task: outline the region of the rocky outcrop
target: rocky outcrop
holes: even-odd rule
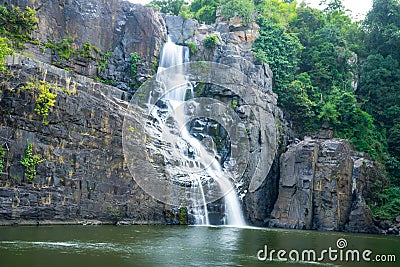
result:
[[[18,5],[22,7],[29,6],[36,10],[39,23],[37,29],[31,36],[43,44],[50,42],[59,42],[66,38],[72,38],[72,48],[77,49],[87,42],[96,47],[105,54],[108,50],[111,54],[106,69],[98,74],[101,79],[109,81],[114,85],[126,91],[130,89],[132,81],[142,82],[152,74],[156,65],[161,48],[166,39],[166,33],[165,22],[161,14],[154,9],[145,7],[139,4],[133,4],[126,1],[112,0],[108,1],[88,0],[58,0],[54,1],[28,0],[8,1],[4,3]],[[82,61],[74,61],[64,62],[55,54],[51,53],[50,49],[45,49],[43,54],[44,46],[30,45],[27,53],[43,62],[55,64],[62,62],[70,69],[85,76],[95,76],[98,72],[98,66],[92,62]],[[130,55],[135,51],[142,59],[137,77],[131,77],[130,64]]]
[[[199,27],[199,23],[196,20],[192,19],[185,19],[180,16],[166,15],[165,14],[165,19],[167,27],[167,32],[172,41],[177,44],[184,44],[191,40],[196,34]]]
[[[0,224],[39,223],[48,221],[71,222],[90,220],[100,220],[104,222],[124,221],[131,223],[179,223],[178,211],[157,201],[143,191],[133,180],[125,163],[122,148],[122,126],[126,103],[119,100],[123,92],[118,89],[66,71],[31,59],[16,55],[7,62],[11,65],[10,74],[2,77],[0,100],[0,142],[6,151],[5,168],[1,177],[0,202]],[[29,81],[46,81],[57,95],[55,105],[50,111],[45,123],[42,117],[34,111],[36,102],[40,89],[36,87],[22,89]],[[38,174],[32,185],[28,184],[24,175],[24,168],[20,162],[24,156],[28,141],[32,144],[34,153],[46,161],[37,165]]]
[[[346,140],[336,139],[316,139],[306,138],[305,140],[290,146],[280,159],[281,177],[279,184],[279,194],[271,215],[270,225],[277,227],[304,229],[377,233],[377,229],[374,225],[371,212],[364,199],[366,192],[366,185],[370,183],[371,178],[365,173],[379,172],[378,168],[370,160],[355,155],[350,145]]]

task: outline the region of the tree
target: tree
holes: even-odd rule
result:
[[[221,3],[220,10],[221,8],[221,16],[227,19],[231,18],[236,16],[241,18],[243,22],[244,25],[247,25],[254,21],[254,15],[255,9],[254,4],[252,0],[222,0]]]
[[[371,54],[380,54],[385,57],[390,55],[397,60],[400,60],[400,4],[398,0],[373,0],[373,8],[368,13],[364,22],[364,26],[367,32],[366,39],[366,45]]]
[[[211,24],[215,22],[216,18],[216,8],[211,6],[205,6],[196,12],[195,17],[199,22],[207,24]]]
[[[296,35],[286,32],[283,26],[281,26],[261,17],[257,22],[260,26],[260,35],[253,44],[253,51],[258,59],[269,64],[274,74],[273,80],[276,91],[279,95],[284,92],[286,86],[294,81],[297,70],[298,70],[299,56],[302,47]]]
[[[373,8],[369,11],[363,24],[364,35],[365,57],[360,73],[360,81],[357,90],[357,94],[363,106],[374,118],[376,127],[382,132],[384,136],[383,140],[386,144],[388,153],[381,162],[385,163],[386,168],[390,182],[389,187],[384,190],[371,202],[373,214],[389,219],[398,215],[398,208],[400,201],[399,193],[400,191],[400,100],[399,96],[400,90],[400,4],[398,0],[374,0],[373,4]],[[378,202],[378,206],[373,204]]]
[[[400,158],[400,122],[398,119],[390,129],[389,128],[388,135],[388,140],[389,150],[392,154],[396,156],[396,158]],[[400,113],[399,111],[397,114],[398,116]],[[400,179],[400,174],[399,177]]]
[[[216,17],[216,10],[219,5],[219,1],[213,0],[195,0],[191,2],[190,7],[190,11],[194,13],[194,17],[200,22],[202,23],[209,24],[215,23]]]
[[[366,60],[363,65],[361,70],[360,83],[357,92],[364,104],[366,111],[373,115],[376,120],[378,125],[387,131],[393,126],[395,122],[400,116],[400,100],[399,96],[400,92],[400,63],[390,55],[385,57],[379,54],[371,54]]]
[[[279,100],[286,111],[288,111],[291,117],[290,118],[293,122],[296,129],[303,131],[309,130],[313,126],[309,124],[315,117],[315,111],[316,103],[309,99],[309,95],[311,95],[314,90],[309,75],[306,73],[302,73],[297,75],[295,79],[285,87],[285,92],[280,94]]]
[[[279,24],[283,26],[287,26],[287,24],[295,19],[297,15],[296,9],[297,3],[293,1],[289,2],[284,1],[280,0],[268,0],[259,2],[256,8],[259,13],[265,18],[275,23]]]
[[[152,6],[158,9],[163,13],[171,15],[179,15],[180,12],[182,7],[185,3],[185,1],[183,0],[154,0],[149,3],[149,6]]]

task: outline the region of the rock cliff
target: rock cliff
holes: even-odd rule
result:
[[[347,141],[338,139],[316,139],[306,138],[305,140],[290,146],[286,152],[281,155],[280,162],[280,172],[279,195],[271,215],[270,226],[289,228],[360,232],[377,233],[378,229],[374,225],[371,213],[364,199],[368,190],[368,184],[373,183],[375,179],[381,178],[376,165],[366,158],[361,157],[353,152],[350,145]]]
[[[116,88],[99,83],[79,75],[73,75],[66,71],[26,57],[16,55],[9,59],[10,73],[2,79],[0,99],[0,130],[1,144],[7,149],[5,170],[1,177],[0,200],[1,198],[0,223],[7,224],[29,223],[34,224],[48,221],[76,223],[87,220],[99,220],[107,222],[123,220],[132,223],[180,223],[177,214],[142,191],[132,178],[125,164],[122,148],[122,126],[126,103],[119,100],[123,92]],[[28,82],[40,84],[47,84],[57,93],[56,102],[44,123],[43,117],[35,112],[35,101],[40,93],[40,85],[24,88]],[[26,179],[21,161],[24,156],[28,141],[32,144],[34,153],[46,161],[38,164],[37,170],[39,174],[32,185],[23,184]]]
[[[8,1],[0,1],[8,5],[30,6],[36,11],[39,22],[37,29],[31,36],[43,44],[49,43],[58,43],[65,39],[71,39],[71,49],[78,49],[85,43],[89,43],[103,53],[109,52],[108,64],[104,71],[98,72],[98,66],[95,62],[84,59],[86,58],[67,61],[63,61],[58,54],[43,46],[30,45],[28,49],[30,56],[46,63],[60,65],[86,76],[97,76],[126,91],[131,89],[130,83],[134,82],[143,81],[151,75],[157,62],[160,50],[166,39],[166,31],[165,22],[160,13],[151,8],[147,8],[142,5],[116,0],[105,1],[89,0],[58,0],[54,1],[32,0],[24,0]],[[136,52],[142,59],[137,77],[131,77],[130,65],[130,54]]]

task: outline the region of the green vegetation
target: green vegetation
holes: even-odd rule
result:
[[[206,37],[204,41],[204,46],[208,48],[214,48],[218,43],[218,36],[214,35],[210,35],[206,36]]]
[[[6,152],[2,146],[0,146],[0,175],[2,174],[4,166],[4,161],[6,154]]]
[[[142,59],[136,52],[134,52],[130,54],[130,60],[131,68],[130,66],[131,74],[131,78],[134,79],[136,78],[137,74],[138,66]]]
[[[61,60],[65,60],[66,61],[70,60],[71,56],[72,54],[73,56],[74,51],[71,46],[71,45],[73,41],[72,37],[68,37],[63,39],[61,39],[63,40],[57,43],[49,42],[45,44],[45,47],[49,48],[52,50],[52,54],[56,54],[57,53]]]
[[[99,63],[98,66],[98,74],[105,70],[107,66],[108,61],[111,56],[111,52],[109,51],[108,50],[98,62]],[[96,52],[99,54],[101,54],[101,52]],[[98,47],[94,47],[92,48],[96,48]]]
[[[185,1],[183,0],[152,0],[148,5],[156,8],[159,10],[163,13],[171,15],[179,15],[180,11],[181,11],[182,7],[185,3]]]
[[[194,18],[200,22],[200,23],[211,24],[215,23],[217,10],[219,7],[221,11],[221,16],[227,19],[237,16],[242,18],[244,25],[247,25],[254,20],[254,14],[256,13],[254,1],[250,0],[194,0],[187,3],[183,0],[154,0],[148,5],[156,8],[165,14],[176,15],[180,15],[185,19],[190,18]]]
[[[119,208],[120,207],[115,207],[111,206],[107,207],[107,210],[109,214],[113,223],[116,224],[122,219],[123,215],[123,214]]]
[[[255,4],[260,15],[257,19],[260,29],[260,36],[253,45],[255,56],[262,62],[267,62],[273,71],[274,90],[279,96],[278,105],[288,113],[298,133],[314,134],[324,125],[333,129],[334,136],[347,139],[360,151],[368,152],[374,160],[387,167],[389,186],[373,199],[368,201],[375,215],[385,218],[394,218],[400,211],[392,207],[399,204],[400,168],[400,98],[398,97],[400,88],[400,39],[396,33],[400,30],[400,4],[398,0],[375,0],[373,8],[362,23],[353,22],[346,11],[341,0],[324,1],[328,5],[323,11],[309,7],[304,4],[298,6],[294,1],[266,0]]]
[[[221,3],[220,10],[221,8],[221,16],[227,19],[234,17],[240,17],[242,20],[244,25],[247,25],[254,21],[254,16],[255,8],[254,4],[252,0],[222,0]]]
[[[40,158],[39,156],[33,153],[33,151],[32,144],[27,139],[27,146],[25,152],[24,158],[22,159],[20,163],[25,167],[25,171],[24,174],[27,182],[33,182],[36,177],[37,172],[36,171],[37,165],[45,160]]]
[[[377,192],[377,195],[375,199],[376,203],[376,205],[370,205],[373,213],[375,216],[379,216],[382,219],[392,219],[399,215],[400,213],[400,187],[398,186],[394,186],[385,189],[381,192]]]
[[[21,8],[13,6],[10,9],[0,4],[0,37],[6,38],[10,40],[13,48],[20,49],[24,49],[24,43],[28,42],[32,40],[30,36],[31,31],[35,29],[39,20],[36,17],[36,12],[28,6],[23,11]]]
[[[179,212],[179,224],[181,225],[185,225],[189,224],[187,222],[187,208],[185,207],[180,207]]]
[[[44,83],[40,84],[41,91],[36,101],[36,104],[34,110],[37,114],[42,116],[44,121],[46,122],[46,120],[49,114],[50,109],[54,106],[56,101],[57,93],[53,93],[50,91],[50,87],[48,86]]]
[[[93,78],[101,82],[107,83],[109,81],[101,79],[99,76],[107,67],[108,61],[111,56],[111,52],[107,51],[106,53],[102,52],[99,48],[93,45],[89,42],[84,43],[80,48],[76,49],[73,48],[74,39],[71,37],[67,37],[58,42],[53,40],[43,44],[43,49],[48,48],[52,50],[52,54],[59,56],[53,64],[63,67],[66,71],[75,72],[67,66],[70,61],[82,60],[80,61],[92,61],[96,63],[97,67],[97,76]]]
[[[131,87],[135,87],[136,88],[140,86],[141,84],[136,80],[137,76],[138,69],[139,65],[143,60],[136,52],[134,52],[130,54],[130,67],[131,75],[130,75],[132,80],[131,83]]]
[[[72,46],[74,40],[71,36],[64,38],[59,42],[49,41],[43,46],[52,50],[52,54],[57,54],[61,60],[68,61],[75,60],[79,57],[95,61],[100,65],[104,65],[107,61],[111,54],[108,51],[106,54],[100,51],[100,49],[93,45],[89,42],[84,43],[79,49],[73,49]]]
[[[45,81],[32,80],[22,89],[27,90],[37,90],[40,92],[35,105],[34,111],[43,118],[43,122],[47,125],[47,118],[49,114],[50,109],[55,105],[56,100],[55,100],[58,94],[57,92],[52,93],[50,89],[52,88],[56,91],[60,90],[65,91],[66,90],[56,85],[53,85]],[[66,93],[70,93],[69,91]]]
[[[1,4],[0,7],[0,73],[4,73],[6,69],[4,62],[5,58],[9,55],[13,54],[16,49],[23,49],[26,42],[31,42],[33,41],[30,36],[31,31],[35,29],[38,22],[38,20],[35,16],[35,11],[27,6],[25,10],[22,10],[18,7],[13,6],[9,9]]]
[[[0,72],[3,73],[5,72],[6,68],[4,64],[5,60],[6,57],[14,53],[14,50],[10,48],[9,44],[9,40],[6,38],[0,38]]]
[[[189,10],[193,13],[193,17],[199,21],[200,23],[211,24],[215,22],[216,18],[216,10],[219,5],[219,1],[215,0],[193,0],[189,6]]]
[[[188,48],[189,46],[190,54],[192,54],[193,55],[197,53],[198,49],[197,45],[196,44],[196,43],[189,41],[187,44]]]

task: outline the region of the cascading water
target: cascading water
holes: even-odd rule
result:
[[[178,72],[173,74],[173,77],[162,77],[164,69],[182,64],[189,61],[189,51],[187,47],[180,46],[175,44],[168,37],[168,41],[164,44],[160,58],[159,69],[157,75],[157,80],[162,84],[167,79],[174,79],[175,84],[182,84],[168,91],[162,99],[163,103],[168,106],[168,111],[174,115],[174,122],[179,131],[176,135],[171,137],[173,144],[180,149],[181,155],[173,155],[176,157],[181,157],[182,166],[190,169],[192,167],[203,168],[208,176],[218,183],[219,187],[222,192],[229,192],[224,196],[225,208],[225,217],[224,222],[229,225],[242,226],[246,225],[242,214],[240,202],[227,173],[223,169],[217,159],[215,154],[210,153],[204,145],[197,139],[190,134],[186,124],[187,120],[185,113],[180,111],[180,107],[184,104],[186,96],[188,92],[193,96],[193,86],[188,79],[183,74]],[[197,225],[209,225],[206,197],[203,186],[207,179],[203,173],[191,173],[183,181],[188,184],[193,195],[200,195],[201,197],[193,202],[198,204],[190,207],[189,212],[194,218]],[[156,110],[150,113],[162,125],[158,128],[162,128],[168,123],[166,118],[163,119],[160,110]],[[182,176],[178,169],[174,167],[169,169],[171,175]],[[181,82],[176,83],[177,79]]]

